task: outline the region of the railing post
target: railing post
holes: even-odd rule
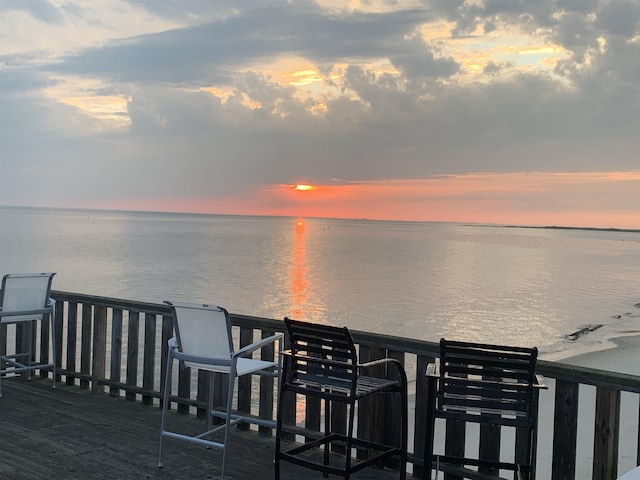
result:
[[[500,461],[500,450],[502,430],[499,425],[481,424],[479,428],[479,452],[478,456],[480,460]],[[482,473],[496,475],[500,472],[496,469],[481,466],[478,470]],[[493,379],[492,374],[483,373],[483,379],[489,380]]]
[[[424,459],[425,443],[427,439],[427,417],[428,382],[426,371],[427,366],[433,359],[422,355],[417,355],[416,376],[415,416],[414,425],[414,459],[421,460],[424,465]],[[413,477],[422,478],[424,467],[414,460]]]
[[[595,430],[593,468],[593,480],[610,480],[617,477],[618,450],[620,412],[620,392],[621,391],[597,386],[596,397]]]
[[[385,443],[384,433],[385,419],[384,399],[382,395],[374,395],[361,400],[358,405],[357,416],[357,423],[358,437],[381,443]],[[360,345],[359,360],[362,363],[386,358],[386,350],[382,348],[365,346]],[[364,375],[383,378],[386,372],[384,365],[367,368]],[[358,449],[358,458],[367,458],[370,452],[362,451]]]
[[[402,445],[402,430],[403,421],[402,416],[403,412],[400,404],[398,400],[402,397],[399,393],[394,395],[385,395],[385,411],[390,413],[384,415],[384,442],[399,447]],[[388,350],[387,356],[398,361],[404,369],[405,359],[404,352],[392,350]],[[399,381],[401,376],[395,366],[387,366],[387,374],[388,378]],[[400,465],[399,458],[391,457],[386,460],[385,465],[391,468],[398,469]]]
[[[93,358],[91,371],[92,375],[92,394],[104,393],[104,386],[99,382],[105,379],[106,365],[106,346],[107,324],[107,306],[96,306],[94,309],[94,331],[92,344]]]
[[[575,480],[576,466],[576,456],[579,388],[578,383],[561,380],[557,380],[555,384],[555,397],[553,443],[552,476],[552,480]]]

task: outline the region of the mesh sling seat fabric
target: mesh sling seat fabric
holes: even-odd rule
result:
[[[281,461],[287,462],[321,472],[325,477],[330,474],[341,476],[348,480],[353,473],[393,456],[399,458],[400,479],[406,479],[408,411],[407,400],[407,381],[403,366],[397,360],[389,358],[359,364],[354,341],[348,329],[293,320],[284,318],[291,348],[283,353],[283,369],[277,418],[275,468],[275,479],[280,480]],[[361,400],[379,393],[391,393],[397,396],[401,413],[401,434],[400,445],[388,445],[367,439],[354,437],[354,415],[356,404]],[[289,427],[283,423],[283,402],[286,392],[313,398],[324,404],[324,431],[316,438],[304,444],[289,444],[285,450],[283,443],[283,434],[294,432],[296,427]],[[332,406],[339,404],[347,407],[346,433],[335,432],[341,427],[331,429]],[[370,367],[380,367],[395,374],[395,378],[381,378],[362,375]],[[330,451],[334,445],[344,446],[344,456],[337,459]],[[352,458],[353,448],[368,452],[367,458],[357,460]],[[324,447],[323,451],[316,452],[320,447]]]
[[[5,349],[0,357],[0,377],[10,374],[28,372],[30,380],[32,370],[40,370],[51,369],[53,373],[52,380],[54,389],[56,378],[55,335],[55,326],[54,315],[55,301],[49,297],[54,273],[14,273],[5,275],[2,280],[0,295],[0,343]],[[49,320],[51,347],[51,362],[48,357],[49,345],[41,345],[41,362],[33,363],[35,357],[34,346],[35,334],[33,330],[34,322],[42,321],[42,328],[46,328],[45,320]],[[9,353],[6,336],[8,332],[7,326],[11,324],[22,325],[22,336],[18,337],[18,328],[15,329],[16,335],[15,349],[14,353]],[[0,381],[0,397],[2,396],[1,385]]]
[[[223,480],[226,465],[228,436],[231,426],[241,422],[275,428],[275,421],[271,419],[264,419],[232,412],[235,379],[244,375],[257,374],[278,377],[280,371],[279,362],[262,360],[251,358],[254,352],[277,343],[280,350],[283,333],[277,333],[234,351],[231,324],[228,312],[222,307],[204,304],[165,302],[172,309],[175,335],[169,342],[163,397],[158,467],[163,467],[163,449],[165,437],[223,450],[221,476]],[[194,436],[166,430],[166,421],[172,378],[172,365],[174,360],[179,360],[181,365],[206,371],[210,374],[207,407],[207,431]],[[228,374],[228,386],[226,398],[226,408],[222,410],[214,409],[213,403],[214,373]],[[210,437],[223,430],[223,440],[217,441]],[[214,427],[213,417],[222,419],[224,423]]]
[[[502,479],[500,471],[511,471],[511,478],[531,480],[535,478],[535,468],[538,398],[539,389],[546,388],[543,377],[535,373],[537,358],[537,348],[512,347],[440,339],[440,363],[427,366],[428,389],[426,434],[423,479],[431,479],[432,470],[445,472],[457,478],[484,479]],[[500,432],[503,426],[515,429],[515,448],[512,458],[505,461],[500,460]],[[444,455],[434,455],[435,418],[447,419],[447,442]],[[470,455],[465,452],[466,427],[464,422],[480,424],[478,438],[481,454]]]

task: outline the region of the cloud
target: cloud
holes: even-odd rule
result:
[[[405,2],[210,2],[194,0],[182,2],[112,2],[22,3],[19,9],[0,6],[0,137],[5,178],[11,186],[0,193],[0,203],[106,205],[132,201],[162,204],[159,196],[214,200],[236,194],[246,199],[267,186],[301,182],[331,184],[334,177],[353,182],[377,182],[474,173],[635,171],[640,119],[640,7],[633,1],[572,0],[531,2],[497,0]],[[24,194],[24,185],[38,185],[37,194]]]

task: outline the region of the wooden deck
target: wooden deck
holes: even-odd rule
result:
[[[160,416],[160,408],[103,394],[94,395],[88,390],[62,384],[53,389],[49,380],[35,379],[31,381],[16,377],[3,379],[0,405],[0,478],[4,480],[131,479],[220,479],[221,452],[167,439],[165,445],[164,468],[157,468]],[[254,431],[242,432],[234,429],[230,442],[226,475],[227,480],[248,480],[273,478],[273,458],[274,438],[262,436]],[[282,480],[323,478],[322,474],[283,463],[282,468]],[[171,412],[169,425],[179,422],[180,428],[197,432],[202,431],[204,420]],[[384,470],[365,469],[353,477],[359,479],[384,480],[398,479],[397,473]]]
[[[51,291],[56,303],[54,336],[47,322],[38,322],[36,362],[48,363],[54,347],[61,386],[53,395],[49,385],[24,384],[24,394],[20,379],[7,379],[5,397],[0,402],[0,480],[20,478],[219,478],[219,451],[206,452],[182,442],[169,451],[164,470],[155,468],[160,414],[156,405],[161,396],[167,356],[167,342],[174,335],[171,311],[166,305],[70,292]],[[640,464],[639,421],[640,376],[624,374],[540,360],[535,371],[544,376],[550,389],[541,392],[537,456],[538,478],[557,480],[610,480]],[[409,471],[422,467],[428,409],[428,380],[423,372],[440,355],[437,343],[360,331],[353,331],[361,362],[390,357],[403,363],[410,384]],[[274,439],[237,432],[235,456],[226,474],[231,480],[273,478],[272,456]],[[173,369],[172,405],[184,412],[201,406],[208,389],[208,377],[193,369]],[[356,410],[358,428],[376,438],[397,438],[399,425],[394,410],[379,402]],[[238,410],[256,415],[272,411],[276,390],[269,381],[243,379],[237,386]],[[284,329],[283,321],[231,313],[236,348]],[[300,403],[293,396],[285,399],[286,424],[298,423],[300,434],[313,439],[322,427],[322,412],[319,402]],[[449,434],[458,427],[450,423],[438,433],[437,443],[458,449],[471,438]],[[501,458],[512,459],[515,444],[511,431],[499,432]],[[284,478],[320,478],[313,472],[286,465]],[[494,441],[481,441],[479,456],[494,459]],[[396,478],[385,472],[366,470],[356,478]],[[108,390],[139,402],[92,395]],[[9,336],[0,345],[0,352],[14,349],[15,338]],[[26,451],[46,447],[46,453],[20,453],[21,443]],[[336,429],[341,428],[345,418],[335,418]],[[177,420],[184,424],[196,420],[180,416]],[[225,404],[219,394],[214,400],[216,405]],[[392,413],[383,415],[371,414],[372,410]],[[263,352],[268,360],[278,353]]]

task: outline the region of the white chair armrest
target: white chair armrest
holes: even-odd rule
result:
[[[284,334],[279,332],[271,336],[267,337],[255,342],[245,346],[232,354],[232,357],[247,357],[253,352],[266,346],[276,341],[280,341],[284,338]]]

